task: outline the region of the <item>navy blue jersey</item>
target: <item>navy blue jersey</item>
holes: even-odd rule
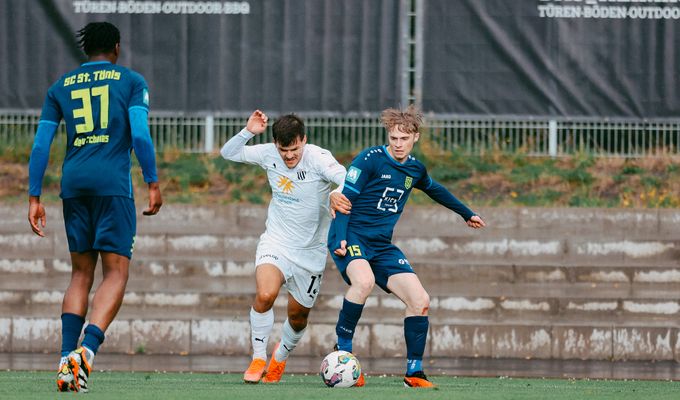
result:
[[[378,146],[369,148],[360,153],[353,161],[347,172],[343,193],[352,203],[352,210],[349,216],[338,213],[329,232],[329,246],[335,249],[339,240],[345,240],[349,234],[368,239],[372,243],[391,243],[394,228],[414,187],[422,190],[435,200],[458,213],[466,220],[475,214],[459,201],[442,186],[430,178],[424,165],[412,156],[409,155],[403,163],[396,161],[388,152],[386,146]]]
[[[426,186],[430,179],[423,164],[410,155],[403,164],[398,162],[389,155],[385,146],[367,148],[354,159],[347,173],[343,191],[353,198],[351,191],[358,195],[353,202],[348,227],[348,231],[380,241],[391,242],[393,230],[401,214],[413,188]]]
[[[118,196],[133,197],[132,183],[130,175],[132,140],[129,116],[129,109],[140,108],[148,112],[149,97],[147,84],[141,75],[129,69],[104,61],[84,63],[78,68],[64,75],[49,88],[42,110],[41,122],[58,124],[63,117],[67,133],[67,149],[62,169],[61,198],[69,198],[83,196]]]

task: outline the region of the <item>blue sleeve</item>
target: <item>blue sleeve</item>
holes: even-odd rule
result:
[[[147,118],[148,114],[147,110],[141,107],[132,107],[128,110],[132,135],[132,143],[135,154],[141,166],[145,183],[158,182],[156,168],[155,152],[147,122]]]
[[[39,123],[29,161],[29,196],[41,196],[42,183],[44,175],[49,159],[50,148],[59,124],[53,121],[41,120]]]
[[[131,83],[132,87],[131,96],[128,102],[128,108],[136,108],[138,107],[144,109],[148,112],[149,108],[149,95],[148,86],[142,75],[139,74],[133,71],[130,71]]]
[[[427,195],[438,203],[446,207],[460,215],[467,222],[470,218],[476,214],[459,200],[442,185],[432,179],[426,174],[418,183],[416,187],[426,193]]]
[[[346,196],[352,204],[359,196],[362,190],[372,175],[372,169],[373,163],[371,162],[369,152],[362,152],[354,159],[347,172],[342,193]],[[336,213],[334,224],[336,243],[331,244],[336,249],[340,247],[339,242],[347,239],[347,229],[351,214],[347,215],[342,213]]]
[[[49,121],[57,124],[58,125],[61,120],[63,116],[60,106],[55,97],[55,86],[53,85],[48,91],[41,112],[40,121]]]

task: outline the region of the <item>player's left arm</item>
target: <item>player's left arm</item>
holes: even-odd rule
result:
[[[128,113],[131,128],[132,144],[134,152],[142,169],[144,180],[148,185],[149,195],[149,205],[143,212],[144,215],[156,215],[162,206],[162,198],[158,181],[156,166],[155,149],[152,141],[148,124],[149,98],[147,85],[143,78],[138,75],[133,83],[133,87],[132,96],[129,104]]]
[[[476,229],[484,227],[486,225],[482,218],[471,210],[442,185],[434,180],[426,174],[425,174],[415,186],[417,188],[423,191],[431,198],[440,204],[459,214],[465,221],[468,226]]]

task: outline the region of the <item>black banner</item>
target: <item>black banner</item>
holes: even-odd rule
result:
[[[269,0],[223,1],[0,0],[0,108],[39,108],[48,85],[85,59],[75,43],[74,32],[90,21],[108,20],[119,27],[123,38],[120,64],[141,72],[150,84],[152,110],[246,112],[258,106],[272,112],[374,112],[400,104],[401,75],[400,32],[400,0]],[[680,62],[680,0],[422,0],[423,53],[422,100],[426,112],[453,114],[675,118],[680,112],[678,73]]]
[[[425,4],[424,42],[423,106],[425,110],[440,113],[469,114],[499,114],[559,116],[640,117],[680,117],[680,91],[678,70],[680,66],[680,3],[674,0],[428,0]]]
[[[152,110],[240,112],[261,108],[268,111],[291,112],[317,111],[340,112],[374,112],[399,103],[400,78],[398,61],[399,35],[399,0],[313,0],[177,1],[2,0],[0,7],[0,108],[40,108],[49,84],[85,60],[75,42],[75,32],[88,22],[105,20],[116,24],[121,32],[121,57],[118,63],[142,73],[150,84]]]

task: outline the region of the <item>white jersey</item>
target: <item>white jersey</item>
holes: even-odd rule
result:
[[[344,182],[346,171],[345,167],[338,163],[329,151],[312,144],[305,144],[300,162],[293,169],[289,169],[281,157],[274,143],[246,146],[246,142],[255,135],[244,129],[222,146],[221,154],[225,159],[258,165],[265,169],[272,192],[272,199],[269,205],[265,231],[261,239],[276,243],[291,249],[316,249],[326,246],[328,231],[330,224],[329,204],[330,182],[340,185]]]

